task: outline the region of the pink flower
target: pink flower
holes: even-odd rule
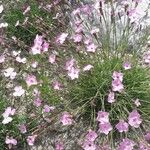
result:
[[[150,51],[149,51],[145,53],[143,59],[144,59],[144,63],[150,65]]]
[[[15,113],[16,111],[17,110],[11,107],[7,107],[5,110],[5,111],[2,115],[4,119],[3,118],[2,124],[7,124],[11,122],[13,120],[12,117],[9,116],[13,116]]]
[[[124,120],[120,120],[118,124],[116,126],[117,130],[122,133],[123,132],[127,132],[128,130],[128,125],[129,127],[128,122],[127,124]]]
[[[54,81],[52,85],[53,85],[54,90],[61,90],[62,89],[61,86],[62,86],[60,82],[58,81]]]
[[[105,123],[109,122],[109,113],[108,112],[100,111],[98,113],[97,120],[98,122]]]
[[[36,45],[32,47],[31,50],[31,51],[33,55],[40,54],[41,54],[41,50],[42,46],[38,45]]]
[[[31,49],[32,54],[35,55],[37,54],[41,54],[42,46],[43,40],[43,36],[36,35],[35,39],[34,40],[34,44],[32,48]]]
[[[0,55],[0,63],[6,62],[5,61],[5,56],[4,55]]]
[[[75,33],[81,33],[83,31],[83,27],[80,25],[79,27],[78,25],[75,29]],[[81,36],[82,36],[82,35],[81,34]]]
[[[123,74],[119,72],[115,71],[114,70],[112,77],[114,80],[118,80],[122,82],[123,80]]]
[[[43,41],[43,36],[37,34],[34,40],[34,44],[37,45],[42,45]]]
[[[31,135],[33,136],[29,136],[28,135],[27,140],[28,145],[33,146],[35,141],[35,138],[38,136],[36,135]]]
[[[99,28],[96,27],[92,29],[90,33],[93,34],[98,33],[100,31]]]
[[[27,130],[25,124],[21,124],[20,126],[19,124],[19,129],[22,134],[23,132],[23,134],[27,132]]]
[[[81,42],[82,40],[82,35],[81,34],[77,34],[73,36],[73,39],[75,43]]]
[[[26,79],[27,86],[29,87],[33,85],[37,85],[38,83],[36,77],[37,76],[32,75],[28,75]]]
[[[36,61],[32,62],[31,66],[34,68],[37,68],[38,64],[38,63],[39,62]]]
[[[86,46],[87,48],[87,52],[95,52],[97,48],[97,46],[93,43],[90,44]]]
[[[123,67],[126,71],[127,70],[131,69],[131,64],[129,62],[125,62],[123,65]]]
[[[133,149],[135,145],[135,143],[131,140],[127,138],[126,139],[122,139],[124,140],[120,143],[119,148],[118,150],[133,150]]]
[[[133,127],[138,128],[142,122],[142,118],[141,120],[140,115],[137,111],[138,110],[133,110],[129,115],[128,119],[128,123]]]
[[[80,8],[76,8],[78,9],[73,10],[72,14],[75,16],[75,15],[79,15],[80,13]]]
[[[87,65],[83,68],[83,71],[88,71],[92,69],[93,67],[93,66],[89,64]]]
[[[147,143],[146,144],[142,142],[140,142],[139,146],[139,150],[150,150],[150,149]]]
[[[49,48],[49,42],[48,44],[45,40],[42,46],[42,52],[47,52]]]
[[[55,108],[56,107],[52,106],[51,107],[47,105],[44,105],[44,109],[42,110],[46,113],[50,113],[49,112],[54,110]]]
[[[150,132],[146,133],[146,135],[144,137],[147,142],[150,142]]]
[[[85,140],[82,146],[83,149],[86,150],[96,150],[97,148],[97,146],[91,141]]]
[[[91,5],[85,4],[87,5],[83,5],[81,9],[82,13],[87,14],[85,15],[90,15],[90,14],[92,10],[90,6]]]
[[[4,76],[6,77],[10,77],[10,79],[14,79],[15,78],[17,74],[14,70],[15,69],[10,67],[4,70]]]
[[[68,112],[64,112],[61,117],[60,121],[61,121],[63,125],[71,125],[73,122],[72,117],[73,116],[68,113]]]
[[[113,80],[112,83],[112,90],[115,92],[119,91],[117,92],[122,92],[124,89],[124,87],[122,83],[119,79],[115,79],[117,80]]]
[[[4,118],[9,116],[12,115],[12,117],[15,113],[16,111],[17,110],[11,107],[7,107],[5,110],[5,111],[2,115]]]
[[[110,91],[108,95],[108,97],[107,101],[110,103],[114,103],[115,101],[115,93]]]
[[[95,8],[98,12],[100,9],[100,1],[102,0],[96,0],[94,6],[94,10]]]
[[[41,106],[42,102],[43,101],[39,98],[36,98],[34,101],[34,105],[37,107]]]
[[[95,140],[98,136],[96,132],[92,130],[89,130],[88,134],[86,136],[86,140],[94,142]]]
[[[68,75],[71,79],[72,80],[73,80],[79,77],[79,72],[81,71],[77,68],[73,67],[68,71]]]
[[[25,90],[21,87],[23,86],[16,86],[14,89],[13,96],[18,97],[22,96],[25,92]]]
[[[64,144],[61,142],[57,142],[55,145],[55,150],[64,150]]]
[[[65,69],[68,71],[69,71],[73,68],[71,67],[74,67],[76,61],[74,60],[76,59],[71,59],[67,61],[65,65]]]
[[[133,0],[133,1],[138,3],[144,1],[142,0]]]
[[[9,149],[11,149],[13,145],[17,145],[17,140],[11,137],[6,137],[5,143],[8,144]]]
[[[49,62],[52,64],[54,64],[56,60],[56,55],[55,54],[51,54],[49,57]]]
[[[83,22],[83,20],[81,19],[77,19],[79,20],[75,20],[75,22],[74,22],[77,27],[79,27]]]
[[[138,100],[137,98],[134,102],[134,103],[138,108],[141,104],[139,98]]]
[[[104,134],[108,135],[111,130],[113,129],[110,123],[108,122],[104,122],[106,123],[99,123],[99,129],[100,133],[104,133]]]
[[[89,38],[85,40],[84,43],[84,44],[89,45],[90,45],[91,42],[92,44],[92,40]]]
[[[61,36],[60,34],[56,40],[57,43],[62,44],[64,43],[68,35],[68,33],[62,33]]]
[[[142,9],[137,7],[135,8],[128,9],[128,16],[130,20],[131,23],[137,23],[135,24],[139,23],[140,19],[142,19],[142,16],[143,18],[146,14],[146,12]]]
[[[34,41],[34,45],[32,46],[31,51],[33,55],[40,54],[43,52],[47,52],[49,47],[49,43],[44,40],[43,41],[43,36],[36,35],[36,37]]]
[[[128,16],[130,17],[134,15],[136,11],[136,9],[129,9],[128,12]]]

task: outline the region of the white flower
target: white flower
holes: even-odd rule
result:
[[[14,115],[16,111],[17,110],[11,107],[8,107],[4,110],[6,111],[1,115],[5,118],[6,118],[10,116],[10,115]]]
[[[25,90],[21,87],[23,86],[16,86],[14,89],[15,93],[14,91],[13,96],[18,96],[18,97],[22,96],[25,92]]]
[[[90,65],[86,65],[83,69],[83,71],[88,71],[92,69],[93,67],[93,66],[89,64]]]
[[[22,52],[20,51],[14,51],[12,52],[13,56],[17,56]]]
[[[93,34],[98,33],[100,31],[99,28],[95,27],[91,30],[91,32],[89,33]]]
[[[49,57],[49,62],[52,64],[54,64],[56,60],[56,55],[55,54],[51,54]]]
[[[2,13],[4,9],[3,5],[0,5],[0,13]]]
[[[15,71],[14,73],[14,68],[8,67],[10,68],[5,69],[4,74],[5,77],[10,77],[10,79],[14,79],[15,78],[17,73]]]
[[[2,115],[4,118],[2,122],[3,124],[7,124],[13,120],[12,117],[9,116],[13,116],[15,113],[16,111],[17,110],[11,107],[7,107],[5,110],[5,111]]]
[[[4,118],[2,122],[3,124],[7,124],[13,120],[12,117],[7,117],[5,118]]]
[[[62,33],[57,39],[56,41],[61,44],[63,44],[65,41],[68,35],[68,33]]]
[[[17,59],[16,60],[17,62],[25,64],[27,60],[25,59],[27,58],[22,58],[19,56],[15,58]]]
[[[3,63],[5,60],[5,56],[4,55],[0,55],[0,63]]]
[[[15,25],[16,28],[19,24],[20,23],[19,20],[18,20]]]
[[[0,28],[7,27],[8,25],[8,23],[4,22],[6,23],[0,23]]]
[[[31,66],[34,68],[37,68],[38,64],[38,63],[39,62],[36,61],[32,62]]]

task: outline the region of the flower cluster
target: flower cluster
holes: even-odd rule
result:
[[[15,113],[16,111],[17,110],[11,107],[7,107],[5,110],[5,111],[2,115],[4,119],[3,119],[2,123],[5,124],[11,123],[10,122],[14,119],[10,116],[13,116]]]
[[[120,143],[119,148],[119,150],[133,150],[133,149],[135,145],[135,143],[131,140],[127,138],[126,139],[122,139],[124,140]]]
[[[76,65],[76,61],[73,59],[71,59],[67,61],[65,65],[65,69],[67,70],[67,73],[71,80],[73,80],[79,77],[80,68],[79,70]]]
[[[138,128],[142,122],[142,118],[141,120],[140,115],[137,111],[138,110],[133,110],[129,115],[128,119],[128,123],[133,127]]]
[[[113,129],[109,121],[109,113],[108,112],[100,111],[98,113],[97,120],[99,123],[99,129],[100,133],[104,133],[104,134],[108,135],[111,130]]]
[[[96,144],[94,142],[98,136],[96,132],[92,130],[89,130],[85,138],[82,146],[84,150],[96,150],[97,148]]]
[[[64,112],[61,117],[60,120],[61,121],[63,125],[71,125],[73,123],[72,114],[71,116],[68,112]]]
[[[13,145],[17,145],[17,140],[12,137],[6,137],[5,143],[8,144],[9,149],[11,149]]]
[[[124,88],[122,81],[123,81],[123,74],[119,72],[114,71],[112,77],[113,78],[112,85],[112,90],[115,92],[122,92]]]
[[[32,48],[31,47],[31,51],[33,55],[40,54],[44,52],[47,52],[49,47],[49,43],[47,43],[44,39],[43,41],[43,37],[39,35],[36,35],[36,38],[34,40],[34,44]]]

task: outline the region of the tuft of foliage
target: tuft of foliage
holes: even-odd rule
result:
[[[114,57],[98,59],[95,57],[92,59],[94,60],[92,65],[95,67],[91,71],[86,73],[82,73],[79,78],[76,82],[68,83],[71,85],[68,89],[68,97],[69,105],[75,114],[82,115],[84,114],[87,118],[91,119],[92,122],[94,122],[98,111],[102,110],[110,113],[110,120],[114,123],[120,119],[127,120],[128,115],[134,108],[139,109],[145,120],[149,121],[150,112],[148,109],[150,106],[149,100],[150,94],[150,87],[149,83],[150,79],[149,68],[144,67],[139,65],[137,61],[133,55],[134,62],[132,59],[132,68],[129,70],[124,70],[123,66],[124,58],[121,58],[113,56]],[[123,73],[123,79],[124,91],[121,93],[116,93],[115,98],[116,102],[112,104],[107,102],[108,94],[111,89],[112,75],[114,71],[117,71]],[[141,102],[141,106],[138,108],[135,107],[134,100],[138,98]]]

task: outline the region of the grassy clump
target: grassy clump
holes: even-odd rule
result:
[[[150,113],[148,109],[148,107],[150,107],[149,99],[150,95],[150,89],[149,82],[150,80],[149,69],[138,65],[137,61],[134,58],[134,63],[132,64],[132,68],[129,70],[124,70],[123,65],[122,67],[123,62],[123,58],[113,57],[111,58],[103,59],[103,61],[98,59],[99,60],[93,59],[94,61],[93,65],[94,67],[91,71],[86,73],[84,72],[75,83],[71,84],[71,86],[69,89],[69,104],[74,111],[75,112],[79,114],[84,114],[86,117],[91,118],[92,123],[97,116],[97,112],[101,110],[106,111],[110,113],[110,121],[111,119],[113,123],[114,122],[118,121],[119,119],[123,119],[127,120],[128,113],[133,110],[133,109],[137,107],[135,106],[134,101],[136,98],[140,99],[141,105],[139,109],[144,118],[145,116],[147,121],[149,118]],[[107,100],[108,94],[111,89],[112,75],[114,71],[122,72],[123,74],[123,79],[124,91],[121,93],[115,92],[115,96],[116,102],[112,104],[108,103]]]

